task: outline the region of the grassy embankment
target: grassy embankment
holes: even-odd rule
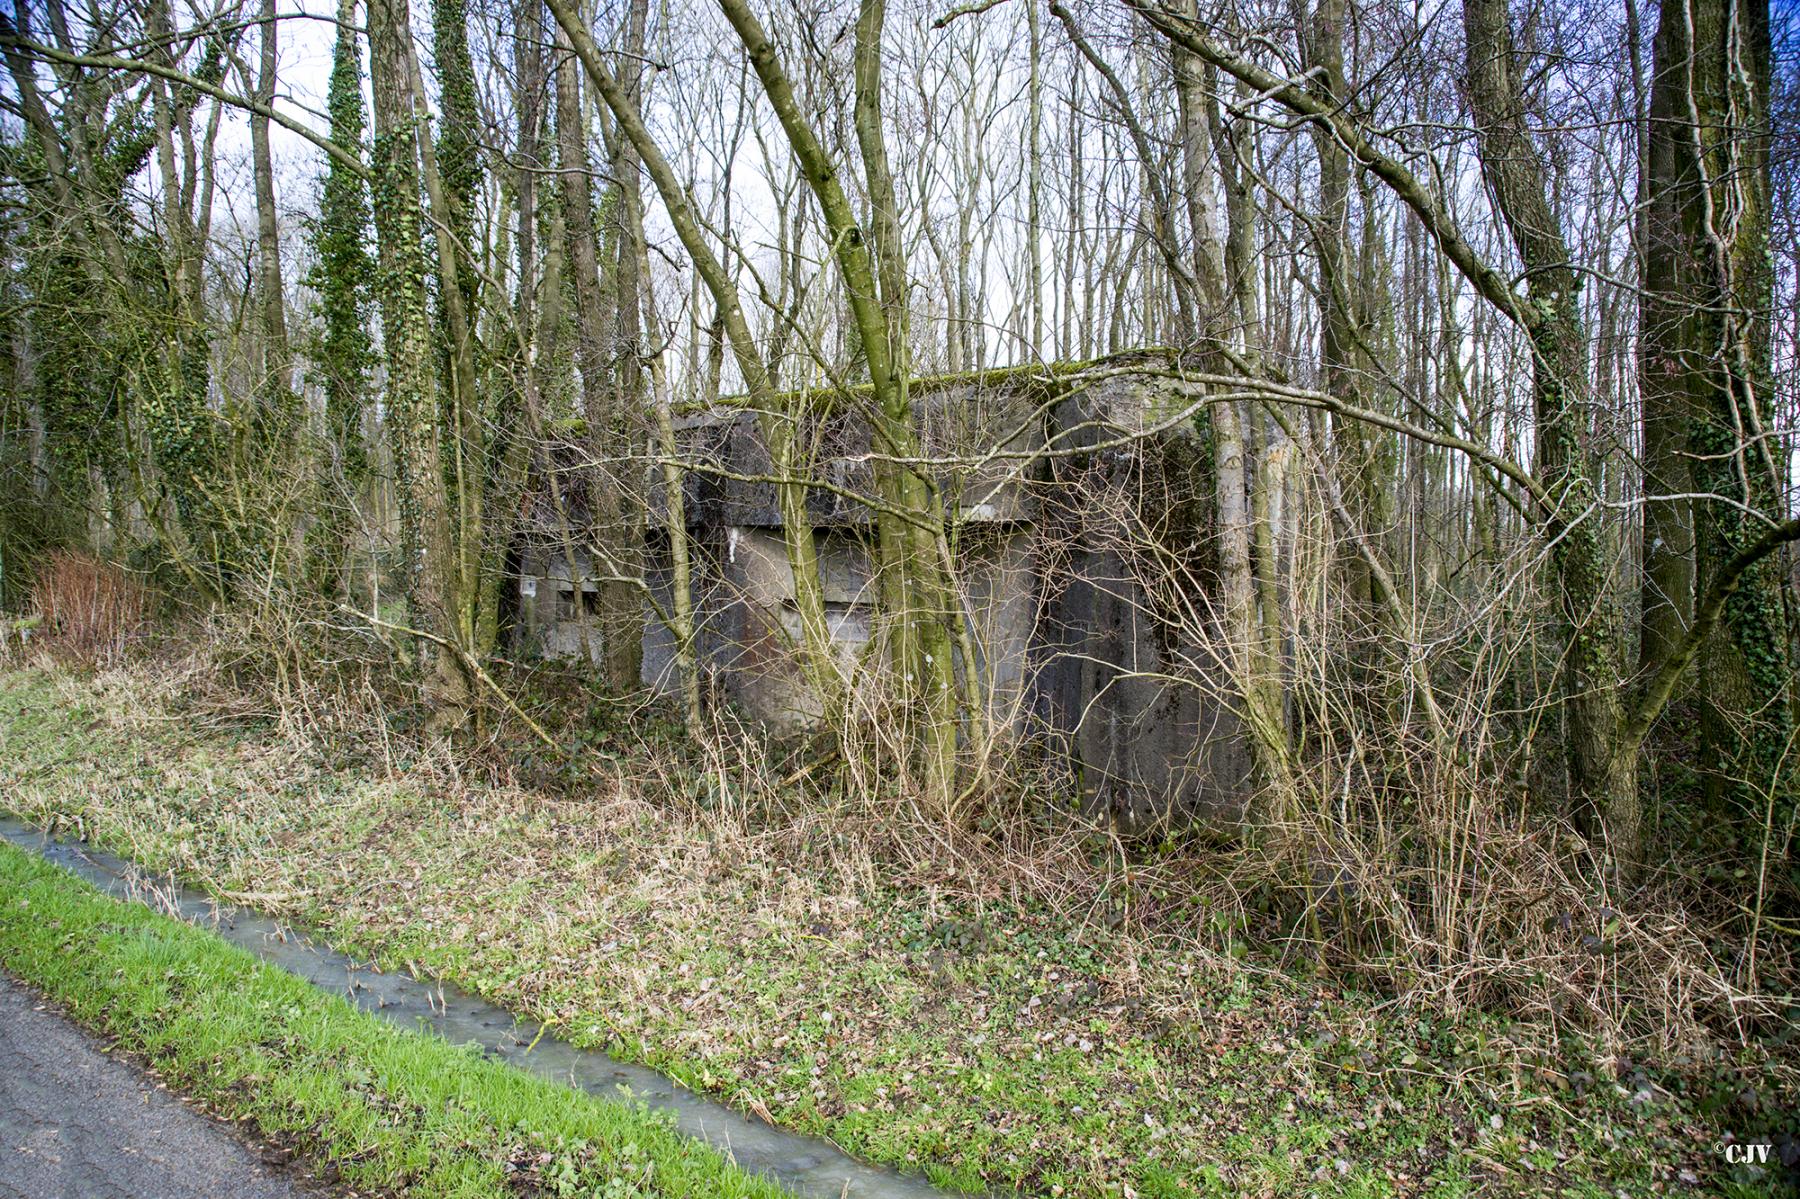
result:
[[[204,931],[101,893],[69,873],[0,842],[0,968],[29,984],[219,1115],[251,1122],[264,1136],[293,1149],[351,1186],[380,1193],[468,1199],[521,1195],[775,1197],[786,1193],[729,1165],[710,1149],[680,1136],[643,1108],[573,1092],[434,1037],[397,1028],[303,982]]]
[[[1764,1194],[1768,1183],[1732,1177],[1714,1148],[1722,1128],[1684,1076],[1624,1061],[1598,1066],[1590,1048],[1485,1017],[1430,1019],[1389,1010],[1342,986],[1234,960],[1191,939],[1149,937],[1103,917],[1060,914],[1021,890],[959,886],[834,851],[830,824],[766,829],[700,802],[654,796],[647,769],[619,769],[614,789],[571,799],[480,779],[400,735],[327,745],[266,720],[197,712],[168,679],[141,668],[88,677],[53,668],[0,674],[0,794],[10,809],[319,929],[342,948],[455,982],[573,1039],[654,1064],[692,1087],[789,1126],[825,1134],[865,1158],[924,1169],[940,1184],[1054,1196],[1646,1194],[1705,1188],[1712,1193]],[[1749,1060],[1716,1063],[1731,1088]]]

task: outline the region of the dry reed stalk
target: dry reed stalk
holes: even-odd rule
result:
[[[54,650],[89,663],[116,663],[131,638],[142,630],[150,606],[148,592],[121,567],[76,550],[56,550],[46,556],[37,568],[31,592],[31,608],[40,619],[39,633]]]

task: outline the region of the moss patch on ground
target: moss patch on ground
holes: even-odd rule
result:
[[[348,1183],[380,1193],[480,1199],[527,1195],[604,1197],[709,1196],[775,1199],[787,1192],[730,1166],[717,1153],[672,1131],[661,1118],[635,1105],[606,1101],[547,1082],[429,1035],[397,1029],[197,928],[103,894],[65,871],[0,842],[0,966],[155,1068],[163,1078],[227,1118],[249,1120],[268,1138],[294,1148]]]
[[[342,949],[455,982],[581,1043],[646,1062],[770,1121],[826,1135],[867,1159],[923,1170],[942,1185],[1053,1196],[1647,1194],[1704,1186],[1720,1193],[1764,1194],[1768,1182],[1728,1172],[1700,1096],[1637,1066],[1600,1071],[1494,1019],[1439,1021],[1383,1014],[1367,996],[1174,941],[1162,946],[1004,894],[946,900],[928,879],[830,867],[831,855],[808,857],[792,829],[760,830],[655,798],[624,769],[611,789],[573,799],[474,780],[400,739],[359,750],[328,750],[252,717],[211,724],[192,718],[175,688],[140,670],[79,677],[56,668],[0,674],[0,788],[5,807],[319,930]]]

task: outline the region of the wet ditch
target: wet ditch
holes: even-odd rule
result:
[[[939,1199],[948,1194],[919,1177],[859,1162],[828,1141],[780,1130],[692,1092],[648,1067],[619,1061],[600,1051],[579,1048],[447,983],[418,979],[402,972],[380,972],[330,948],[299,930],[244,907],[220,901],[169,878],[150,875],[136,864],[76,840],[52,836],[16,819],[0,817],[0,838],[67,869],[108,894],[138,902],[207,930],[321,989],[342,995],[361,1009],[408,1030],[423,1028],[454,1044],[478,1046],[484,1053],[540,1076],[606,1098],[626,1094],[653,1109],[672,1113],[677,1130],[712,1145],[746,1171],[766,1175],[804,1196],[837,1199]]]

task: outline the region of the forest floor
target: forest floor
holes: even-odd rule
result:
[[[195,700],[205,667],[164,662],[86,672],[41,661],[0,672],[0,809],[71,832],[223,896],[315,929],[338,948],[455,983],[583,1044],[646,1063],[773,1123],[820,1134],[869,1160],[922,1170],[942,1186],[1056,1196],[1769,1194],[1772,1178],[1725,1162],[1709,1094],[1622,1057],[1596,1065],[1570,1043],[1491,1017],[1430,1018],[1316,975],[1045,903],[1014,887],[948,886],[921,869],[888,870],[869,857],[831,852],[829,825],[761,827],[714,797],[665,802],[657,772],[628,758],[586,794],[529,787],[417,738],[371,729],[324,739],[262,707]]]

